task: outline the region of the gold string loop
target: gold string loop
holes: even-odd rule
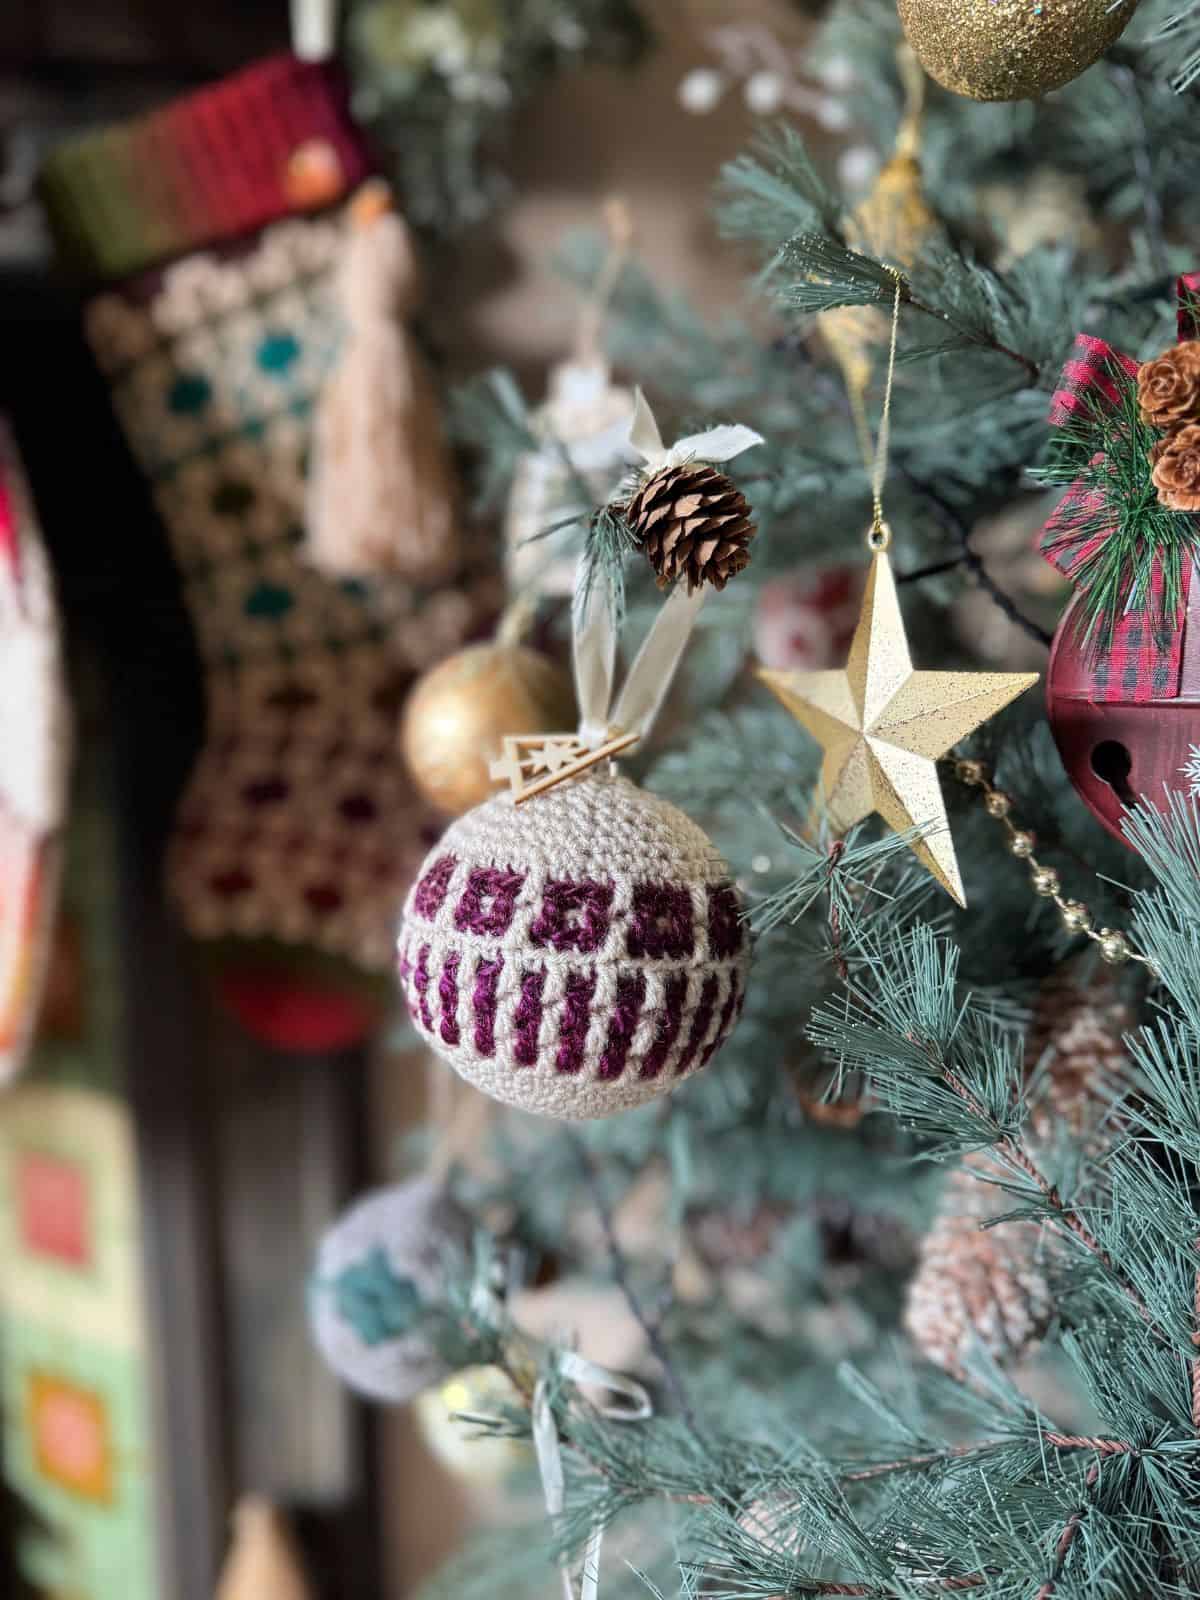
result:
[[[864,450],[864,462],[871,474],[872,500],[872,520],[867,539],[869,548],[877,552],[889,546],[891,535],[883,513],[882,493],[889,459],[891,411],[900,310],[904,280],[903,275],[898,268],[887,266],[894,280],[894,289],[888,357],[882,412],[872,462],[869,446]],[[859,439],[865,444],[870,439],[864,411]]]

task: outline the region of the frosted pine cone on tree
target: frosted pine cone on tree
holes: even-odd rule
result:
[[[1011,1366],[1027,1356],[1043,1337],[1053,1312],[1054,1300],[1039,1252],[1046,1247],[1039,1228],[1030,1222],[1015,1222],[986,1227],[987,1220],[1005,1210],[1003,1192],[992,1187],[986,1175],[999,1176],[999,1169],[984,1157],[974,1157],[955,1170],[946,1186],[939,1215],[923,1241],[918,1271],[910,1287],[904,1323],[925,1358],[962,1380],[972,1349],[983,1348],[1000,1366]]]
[[[1001,1366],[1012,1366],[1033,1352],[1047,1330],[1055,1307],[1047,1275],[1057,1240],[1034,1222],[1017,1220],[987,1225],[1013,1208],[1010,1196],[995,1182],[1006,1174],[996,1161],[982,1154],[969,1157],[953,1172],[943,1193],[940,1212],[921,1247],[918,1269],[910,1288],[904,1323],[923,1355],[955,1377],[963,1379],[970,1350],[981,1347]],[[1026,1068],[1035,1078],[1029,1128],[1034,1143],[1049,1150],[1061,1129],[1092,1143],[1102,1133],[1128,1067],[1121,1033],[1130,1020],[1113,975],[1103,971],[1084,980],[1074,962],[1051,976],[1042,987],[1026,1043]]]

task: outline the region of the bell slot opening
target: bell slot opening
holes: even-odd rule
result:
[[[1127,747],[1119,741],[1110,739],[1100,743],[1093,748],[1091,755],[1091,764],[1094,774],[1108,785],[1124,806],[1132,809],[1136,804],[1136,799],[1129,782],[1132,765],[1132,757]]]

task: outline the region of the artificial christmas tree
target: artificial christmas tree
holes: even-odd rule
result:
[[[942,226],[892,252],[847,228],[858,207],[789,127],[725,168],[721,206],[727,231],[760,247],[776,319],[765,338],[685,312],[630,265],[612,297],[609,333],[620,379],[655,385],[655,406],[689,424],[737,414],[766,440],[727,472],[756,525],[752,565],[708,605],[655,742],[621,753],[644,791],[683,807],[727,858],[757,940],[740,1021],[709,1068],[641,1108],[564,1131],[497,1112],[481,1169],[452,1177],[462,1204],[493,1225],[496,1262],[551,1251],[559,1279],[616,1283],[647,1337],[636,1368],[652,1389],[656,1415],[617,1424],[550,1385],[477,1417],[481,1431],[535,1438],[551,1512],[540,1582],[557,1553],[588,1554],[601,1591],[622,1592],[622,1563],[596,1556],[597,1529],[631,1549],[632,1592],[772,1598],[970,1593],[1001,1600],[1196,1594],[1196,1118],[1200,821],[1184,770],[1155,809],[1124,797],[1125,852],[1082,806],[1035,695],[1026,695],[971,735],[951,687],[981,665],[979,629],[948,625],[967,585],[1028,639],[1031,672],[1045,667],[1053,588],[1034,617],[972,538],[988,519],[1029,508],[1031,483],[1082,484],[1108,524],[1108,618],[1077,637],[1091,674],[1120,673],[1125,630],[1153,632],[1155,560],[1184,572],[1197,547],[1185,354],[1158,366],[1171,337],[1176,278],[1200,249],[1186,201],[1193,107],[1170,84],[1158,0],[1145,0],[1113,55],[1046,99],[994,110],[928,86],[920,134],[921,198]],[[872,488],[887,497],[892,558],[866,605],[903,621],[932,692],[911,706],[897,698],[907,659],[870,649],[870,628],[842,655],[779,664],[811,673],[803,703],[827,763],[756,686],[746,643],[764,588],[803,567],[843,566],[872,520]],[[479,862],[461,822],[429,856],[428,919],[406,922],[406,985],[430,1037],[469,1025],[460,975],[488,941],[537,988],[539,953],[503,871],[529,868],[510,831],[497,831]],[[626,555],[622,597],[632,639],[651,613],[655,573],[694,512],[677,480],[639,502],[634,487],[581,515],[577,480],[560,503],[570,538],[605,575]],[[848,108],[886,158],[912,95],[897,70],[898,23],[881,9],[835,2],[816,50],[841,60]],[[984,214],[986,191],[1030,183],[1049,150],[1088,218],[1053,248],[1016,249]],[[1131,355],[1125,403],[1101,434],[1047,417],[1078,327]],[[829,311],[867,311],[875,328],[897,308],[897,359],[890,411],[882,344],[873,345],[858,408],[820,332]],[[527,1530],[447,1575],[457,1593],[529,1592],[539,1582]],[[513,458],[513,385],[473,389],[472,423],[491,486]],[[515,805],[489,801],[481,825],[593,792],[591,772],[533,794],[535,750],[512,740]],[[525,1055],[496,1067],[506,1087],[567,1097],[538,1015]],[[502,905],[508,943],[452,924],[477,867]],[[944,818],[923,805],[895,839],[847,814],[899,817],[914,774],[905,749],[945,795]],[[909,855],[914,843],[945,858],[950,826],[967,909],[952,909]],[[1095,13],[1063,76],[1078,71],[1128,17]],[[876,482],[860,448],[863,422],[892,432],[887,474]],[[507,1363],[503,1343],[475,1328],[478,1358]],[[1138,418],[1136,367],[1147,360],[1142,392],[1165,422]],[[1187,694],[1170,711],[1189,728]]]
[[[410,1338],[426,1373],[467,1371],[471,1430],[533,1444],[546,1510],[468,1550],[439,1586],[461,1598],[558,1592],[606,1593],[707,1594],[717,1600],[973,1593],[985,1600],[1184,1600],[1200,1591],[1197,1319],[1200,837],[1190,679],[1153,709],[1186,731],[1166,797],[1139,794],[1129,771],[1090,746],[1064,764],[1036,695],[1025,695],[977,730],[956,696],[996,663],[955,616],[966,589],[1020,630],[1043,671],[1051,633],[975,539],[986,520],[1028,507],[1031,484],[1066,486],[1066,510],[1104,521],[1102,603],[1073,641],[1083,689],[1154,677],[1160,657],[1189,665],[1197,524],[1190,355],[1168,357],[1179,277],[1200,257],[1192,213],[1196,7],[1165,0],[1109,11],[969,13],[1002,90],[1064,88],[1008,108],[926,89],[918,173],[897,142],[913,89],[897,70],[900,24],[890,9],[834,0],[814,61],[883,179],[860,160],[820,162],[794,127],[774,131],[724,172],[722,225],[762,254],[755,314],[730,327],[685,309],[627,264],[611,298],[612,371],[684,428],[743,417],[763,442],[712,482],[692,433],[669,451],[638,406],[644,470],[619,490],[498,378],[473,390],[472,425],[489,488],[552,460],[529,534],[550,530],[585,561],[575,628],[587,635],[590,593],[613,601],[575,728],[511,729],[496,770],[511,785],[432,840],[403,925],[400,974],[420,1033],[497,1101],[482,1154],[436,1173],[466,1220],[422,1295],[402,1263],[410,1216],[382,1220],[333,1307],[358,1321],[336,1362],[349,1377]],[[776,669],[825,675],[794,686],[815,742],[763,691],[747,646],[766,586],[805,568],[844,568],[866,529],[883,545],[882,494],[892,523],[888,559],[875,552],[861,637]],[[579,1322],[616,1292],[641,1336],[623,1350],[646,1402],[613,1411],[614,1376],[581,1367],[569,1324],[531,1364],[514,1333],[524,1288],[538,1270],[552,1275]],[[664,575],[672,623],[694,639],[667,698],[675,656],[639,691],[659,730],[609,704],[616,653],[661,614]],[[1029,191],[1047,152],[1083,212],[1041,248],[1000,235],[984,194]],[[894,389],[878,343],[847,373],[828,349],[828,315],[897,334]],[[1120,407],[1064,421],[1053,401],[1065,365]],[[860,232],[862,191],[939,227]],[[1079,373],[1078,329],[1129,356],[1117,373]],[[1120,800],[1105,832],[1080,799],[1085,771]],[[1023,49],[1075,15],[1091,26],[1041,60]],[[861,459],[863,424],[892,436],[882,477]],[[519,1109],[620,1112],[563,1128]],[[288,664],[323,671],[323,651],[302,628]],[[394,6],[404,39],[448,8]],[[936,892],[911,847],[938,862],[965,908]],[[311,149],[296,168],[310,197],[330,171]],[[952,65],[970,54],[957,22],[934,41]],[[378,902],[347,876],[347,916]],[[372,592],[381,634],[392,621],[386,585]],[[324,795],[322,775],[302,770],[293,793]],[[924,673],[910,702],[906,631]],[[489,1390],[473,1374],[490,1363],[506,1376]],[[1110,58],[1079,71],[1127,23]],[[322,219],[290,234],[304,252]],[[1117,702],[1082,694],[1099,719]],[[988,686],[1007,702],[1015,671]]]

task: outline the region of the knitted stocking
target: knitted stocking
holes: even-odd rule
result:
[[[286,1048],[332,1049],[362,1036],[379,1012],[409,869],[421,858],[421,823],[398,754],[394,722],[411,669],[457,643],[470,626],[473,602],[463,587],[421,597],[393,576],[366,586],[318,574],[301,553],[305,466],[313,407],[338,358],[340,331],[333,272],[349,229],[345,201],[369,169],[334,69],[285,57],[260,64],[131,125],[84,138],[54,154],[43,189],[63,252],[108,285],[87,306],[87,334],[111,387],[114,405],[169,530],[206,671],[207,741],[184,794],[168,861],[168,884],[188,929],[213,949],[223,996],[254,1034]]]

